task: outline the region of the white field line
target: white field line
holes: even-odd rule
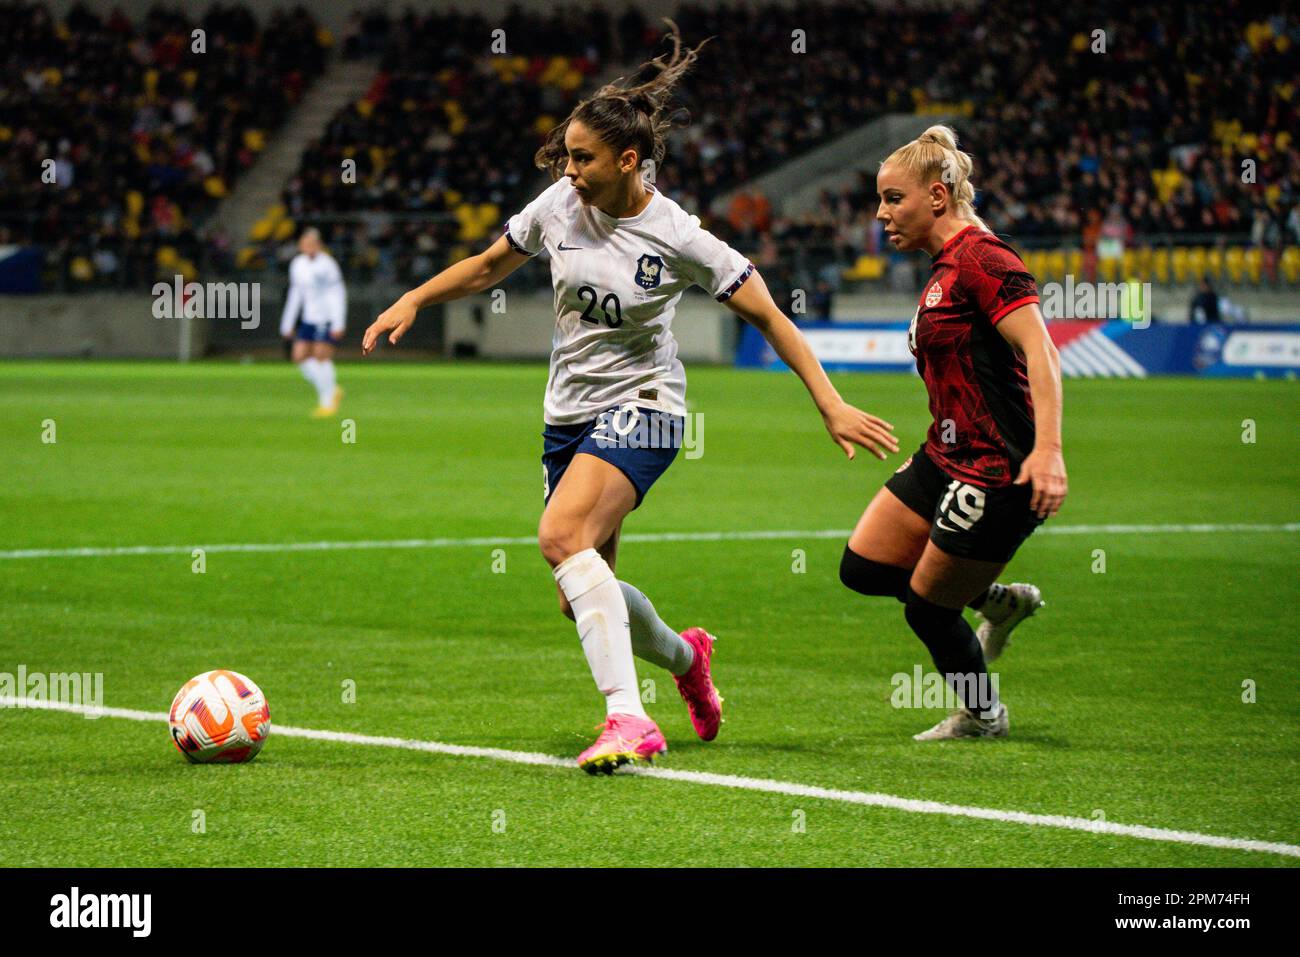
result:
[[[484,537],[260,543],[247,543],[0,550],[0,560],[153,555],[190,555],[194,549],[203,549],[205,553],[270,552],[302,552],[346,550],[427,549],[462,547],[492,547],[536,544],[536,536],[498,537]],[[1272,524],[1253,523],[1044,525],[1034,535],[1196,534],[1219,533],[1291,533],[1300,531],[1300,522]],[[670,542],[706,542],[848,538],[851,529],[818,530],[756,530],[701,532],[632,533],[621,535],[620,541],[649,543]]]
[[[651,767],[630,769],[621,773],[687,783],[886,808],[900,811],[1047,827],[1173,843],[1300,857],[1300,845],[1238,838],[1057,815],[1044,815],[905,798],[881,793],[838,790],[769,779]],[[289,727],[275,725],[273,734],[356,745],[396,748],[462,757],[474,757],[519,764],[560,768],[576,773],[574,760],[545,754],[447,744],[438,742]],[[0,696],[0,707],[21,707],[162,723],[168,720],[168,714],[126,709],[89,706]]]

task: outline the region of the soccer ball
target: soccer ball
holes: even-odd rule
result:
[[[260,752],[271,731],[270,715],[265,696],[255,683],[244,675],[224,669],[203,673],[185,683],[173,700],[169,714],[171,736],[177,748],[192,763],[226,762],[235,763],[250,761]]]

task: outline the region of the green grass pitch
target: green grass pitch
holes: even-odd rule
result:
[[[1032,536],[1003,578],[1037,582],[1048,601],[997,665],[1013,724],[1009,740],[919,744],[909,738],[942,713],[891,707],[891,676],[928,660],[894,602],[851,595],[836,580],[841,538],[625,543],[617,572],[643,589],[675,628],[701,624],[719,636],[714,676],[726,699],[726,725],[714,744],[698,743],[669,676],[642,662],[670,748],[661,766],[1016,811],[1079,817],[1283,843],[1300,842],[1295,806],[1300,766],[1295,609],[1300,536],[1291,530],[1126,533],[1098,530]],[[579,771],[276,736],[249,766],[188,766],[160,724],[5,708],[0,721],[0,865],[526,865],[1289,866],[1295,857],[887,809],[636,776],[592,779]],[[339,365],[347,397],[339,420],[310,420],[311,391],[289,364],[6,363],[0,366],[0,549],[532,536],[541,509],[541,365]],[[495,572],[493,547],[209,553],[201,575],[186,554],[0,559],[0,672],[103,672],[106,705],[161,713],[185,678],[219,666],[246,672],[267,692],[275,724],[573,756],[592,739],[603,712],[571,624],[558,613],[552,579],[534,544],[508,544]],[[1287,523],[1298,520],[1300,390],[1287,381],[1067,381],[1065,439],[1071,494],[1055,525]],[[845,529],[923,435],[928,417],[921,383],[912,376],[834,376],[846,399],[895,423],[904,451],[889,462],[844,459],[794,376],[701,367],[690,371],[690,407],[705,416],[703,456],[678,460],[625,525],[625,533]],[[355,422],[355,443],[342,442],[343,419]]]

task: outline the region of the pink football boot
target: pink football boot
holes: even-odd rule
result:
[[[717,736],[720,727],[722,699],[711,680],[710,661],[716,638],[701,628],[691,628],[681,633],[681,637],[695,649],[694,662],[686,674],[674,677],[681,695],[688,707],[694,729],[703,741],[711,741]]]
[[[593,745],[580,754],[577,761],[579,767],[591,774],[601,773],[610,774],[618,767],[629,762],[650,763],[656,755],[667,750],[665,738],[653,720],[622,713],[615,713],[608,716],[601,733]]]

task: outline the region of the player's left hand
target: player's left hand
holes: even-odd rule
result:
[[[1067,493],[1067,477],[1062,454],[1058,449],[1040,448],[1036,446],[1022,464],[1019,474],[1013,484],[1022,485],[1029,481],[1032,489],[1030,508],[1042,519],[1050,518],[1058,512]]]
[[[893,425],[879,418],[842,401],[823,413],[824,423],[833,440],[843,449],[850,460],[855,458],[854,444],[860,445],[881,460],[885,460],[887,451],[896,453],[899,449],[898,442],[892,433]]]

